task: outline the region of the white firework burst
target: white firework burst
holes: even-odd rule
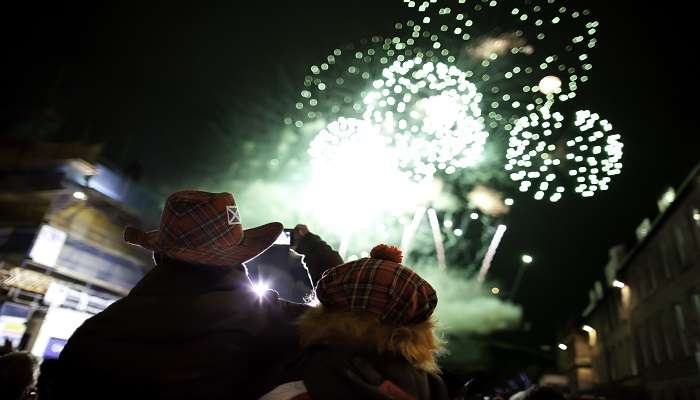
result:
[[[573,124],[567,124],[563,115],[558,112],[551,112],[547,106],[519,119],[510,133],[509,146],[506,156],[507,161],[505,168],[510,174],[511,179],[519,184],[519,190],[523,192],[534,192],[534,198],[538,200],[546,197],[553,202],[560,200],[566,191],[572,190],[584,197],[591,197],[599,191],[607,190],[613,176],[621,172],[622,145],[620,135],[612,133],[612,125],[598,115],[587,110],[577,111]]]
[[[484,146],[488,135],[482,123],[480,104],[481,96],[462,70],[443,63],[424,62],[420,57],[402,62],[396,62],[382,71],[382,77],[373,82],[373,89],[364,98],[364,119],[381,126],[382,134],[389,137],[399,159],[399,166],[412,178],[418,181],[431,178],[440,170],[450,175],[460,169],[476,165],[481,159]]]

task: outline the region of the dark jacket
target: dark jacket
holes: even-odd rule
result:
[[[446,387],[441,378],[436,375],[417,369],[401,357],[383,356],[370,352],[335,346],[318,345],[306,349],[302,355],[287,364],[282,378],[277,378],[279,383],[303,381],[311,400],[387,399],[392,398],[409,398],[417,400],[445,400],[449,399]],[[391,395],[391,387],[397,388],[407,396],[400,397]]]
[[[251,289],[249,281],[242,266],[226,268],[189,264],[165,263],[154,268],[132,290],[129,294],[83,324],[69,340],[59,359],[60,369],[56,381],[57,398],[68,399],[93,398],[141,398],[146,396],[159,399],[256,399],[264,388],[258,382],[260,375],[272,364],[298,353],[298,336],[292,322],[305,306],[281,301],[271,293],[260,299]],[[307,255],[307,264],[316,276],[323,267],[332,267],[342,262],[339,256],[316,236],[309,233],[299,245],[297,251]]]

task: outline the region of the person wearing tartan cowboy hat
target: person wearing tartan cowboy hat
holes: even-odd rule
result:
[[[447,388],[439,376],[436,357],[442,350],[443,343],[436,335],[433,314],[438,298],[432,286],[411,269],[402,265],[402,253],[397,247],[381,244],[373,248],[368,257],[337,266],[324,272],[316,287],[316,295],[320,306],[306,310],[298,319],[301,342],[305,349],[303,355],[295,361],[289,374],[280,378],[276,387],[264,395],[261,400],[335,399],[379,398],[376,393],[368,394],[373,388],[366,383],[373,381],[386,398],[405,400],[449,399]],[[349,371],[342,375],[334,372],[340,370]]]
[[[161,219],[160,229],[146,232],[133,227],[127,227],[124,233],[124,238],[127,243],[138,245],[166,257],[188,263],[219,266],[230,266],[239,265],[255,257],[271,246],[282,232],[283,226],[277,221],[254,228],[244,230],[236,203],[231,193],[211,193],[196,191],[184,191],[172,194],[166,203]]]
[[[58,399],[107,398],[212,399],[256,399],[264,388],[259,382],[272,365],[283,359],[297,355],[300,349],[298,331],[293,322],[306,306],[285,302],[272,292],[259,296],[252,288],[243,263],[255,257],[273,244],[282,231],[282,224],[275,222],[246,230],[233,194],[189,190],[173,193],[166,201],[158,230],[146,231],[130,227],[124,233],[125,241],[154,252],[155,267],[148,272],[127,295],[85,322],[69,340],[60,356],[55,392]],[[303,225],[297,225],[295,251],[302,254],[312,277],[318,279],[324,269],[342,263],[340,256]]]

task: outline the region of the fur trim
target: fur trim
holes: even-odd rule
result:
[[[435,335],[435,322],[433,318],[416,324],[401,326],[394,326],[381,322],[374,316],[365,314],[342,311],[331,311],[321,306],[306,310],[297,320],[299,328],[302,346],[306,347],[316,344],[340,344],[367,348],[380,354],[390,354],[402,356],[416,368],[429,372],[436,373],[440,371],[435,357],[443,352],[443,341]]]

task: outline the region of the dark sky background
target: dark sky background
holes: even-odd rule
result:
[[[173,182],[179,174],[206,174],[222,160],[220,152],[211,152],[227,141],[211,132],[210,126],[232,110],[240,116],[240,129],[247,129],[246,120],[279,116],[265,114],[264,107],[299,91],[306,68],[340,45],[390,29],[395,21],[403,21],[414,15],[399,0],[313,1],[233,1],[182,6],[169,2],[148,5],[113,1],[107,6],[64,6],[27,2],[21,6],[2,4],[2,84],[0,116],[4,124],[27,111],[53,106],[65,121],[62,138],[105,143],[105,156],[117,166],[139,161],[145,166],[144,179],[151,183]],[[609,246],[632,240],[635,227],[646,217],[654,217],[656,199],[668,185],[678,185],[699,159],[697,150],[700,143],[695,125],[697,68],[694,60],[698,34],[690,5],[601,0],[575,3],[588,5],[602,23],[590,81],[580,92],[579,100],[609,119],[623,136],[625,147],[623,175],[614,180],[610,190],[590,199],[570,198],[554,206],[519,196],[492,273],[508,288],[523,251],[536,257],[525,276],[519,298],[524,304],[526,318],[544,339],[569,316],[578,314],[586,304],[588,289],[602,274]]]

